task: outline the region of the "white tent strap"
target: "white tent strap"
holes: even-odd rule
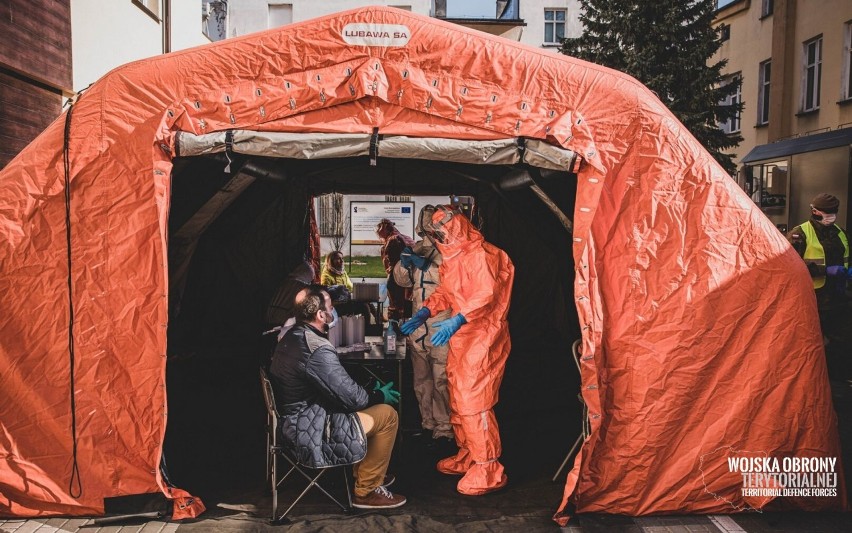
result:
[[[557,170],[566,170],[570,172],[576,172],[575,164],[577,161],[577,155],[572,151],[555,146],[540,140],[532,139],[526,139],[526,149],[524,153],[524,162],[532,166],[539,168]]]
[[[379,153],[380,157],[423,159],[462,163],[479,164],[511,165],[520,162],[520,155],[517,142],[514,138],[488,141],[473,141],[439,138],[418,138],[403,136],[389,136],[382,138],[379,147]]]
[[[450,162],[476,164],[510,165],[524,162],[537,167],[556,170],[571,170],[576,158],[574,153],[539,140],[527,139],[523,151],[515,138],[483,141],[436,138],[421,138],[402,136],[384,136],[379,143],[379,153],[380,157],[437,160]],[[365,156],[370,154],[370,134],[283,133],[279,132],[258,132],[235,130],[233,134],[232,152],[248,155],[301,159],[320,159]],[[177,132],[178,155],[183,156],[196,156],[226,151],[226,132],[197,135],[185,132]]]

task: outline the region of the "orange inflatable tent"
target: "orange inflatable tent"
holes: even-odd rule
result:
[[[193,515],[202,508],[190,495],[166,486],[159,469],[167,418],[166,383],[167,332],[176,311],[169,304],[186,279],[198,239],[222,211],[201,200],[175,225],[177,162],[214,154],[220,163],[250,156],[260,161],[396,157],[417,161],[506,169],[516,165],[575,174],[573,225],[573,285],[568,285],[582,337],[581,382],[591,430],[569,475],[557,521],[575,510],[636,515],[659,513],[715,513],[764,508],[841,509],[845,502],[836,416],[833,412],[813,291],[803,263],[772,224],[654,95],[631,77],[592,64],[395,9],[368,7],[124,65],[108,74],[80,95],[75,104],[0,172],[0,504],[1,516],[102,514],[105,498],[162,491],[176,500],[176,517]],[[751,492],[754,472],[778,459],[771,481],[781,488],[796,487],[790,465],[812,464],[814,472],[834,474],[833,492],[785,495]],[[231,182],[230,187],[206,191],[207,198],[252,187]],[[449,177],[432,174],[416,182],[422,188]],[[415,185],[400,178],[392,187],[417,193]]]

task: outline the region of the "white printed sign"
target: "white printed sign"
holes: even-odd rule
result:
[[[382,244],[381,240],[376,233],[376,227],[382,218],[393,221],[400,232],[411,237],[414,233],[414,202],[356,202],[352,201],[350,205],[350,244],[355,245],[371,245]]]

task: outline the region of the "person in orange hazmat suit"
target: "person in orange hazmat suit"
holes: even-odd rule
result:
[[[474,228],[465,216],[447,206],[439,206],[434,211],[431,220],[422,221],[424,230],[435,242],[443,258],[439,273],[442,284],[423,303],[423,307],[400,328],[405,335],[413,332],[431,316],[450,308],[455,313],[452,317],[434,324],[437,330],[431,338],[432,344],[439,345],[449,342],[449,352],[446,366],[450,398],[451,422],[460,452],[438,462],[437,469],[444,474],[463,475],[457,486],[458,492],[468,495],[481,495],[506,486],[507,477],[499,460],[502,451],[498,425],[493,411],[510,349],[510,338],[507,320],[514,272],[513,264],[505,252],[486,241],[480,232]]]

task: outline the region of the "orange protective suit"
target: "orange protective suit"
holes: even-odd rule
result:
[[[434,239],[444,259],[440,269],[441,286],[422,304],[434,314],[450,308],[456,313],[461,313],[467,321],[449,340],[447,370],[452,426],[460,449],[457,455],[438,461],[438,471],[450,474],[464,474],[457,487],[461,494],[480,495],[503,487],[507,481],[503,466],[498,460],[502,450],[499,431],[493,409],[498,400],[498,393],[511,345],[507,321],[514,271],[513,265],[505,252],[485,241],[481,233],[472,226],[465,216],[442,208],[435,210],[432,221],[441,231]]]

